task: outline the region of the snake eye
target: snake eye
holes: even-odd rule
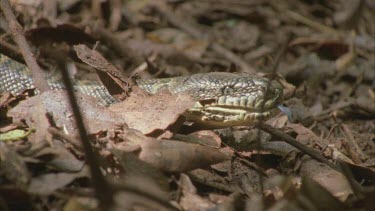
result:
[[[222,88],[222,91],[223,95],[230,95],[234,94],[234,90],[233,87],[229,86],[226,86]]]

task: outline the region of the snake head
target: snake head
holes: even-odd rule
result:
[[[264,120],[270,117],[278,111],[277,106],[283,102],[283,87],[276,81],[270,81],[263,77],[246,74],[218,73],[213,73],[199,76],[200,74],[195,75],[186,81],[184,87],[192,86],[193,83],[195,88],[191,88],[187,91],[198,100],[194,107],[186,112],[185,116],[189,119],[205,127],[212,128],[219,128],[231,126],[245,126],[253,124],[261,119]]]
[[[184,114],[189,120],[193,121],[206,128],[221,128],[231,126],[244,126],[252,124],[261,119],[265,119],[271,116],[277,111],[276,106],[282,102],[283,98],[283,88],[278,82],[269,80],[263,77],[249,74],[240,74],[216,72],[211,73],[197,74],[189,76],[185,76],[163,79],[155,79],[138,81],[138,85],[142,88],[151,93],[156,93],[166,89],[174,94],[183,93],[187,93],[197,101],[195,105]]]

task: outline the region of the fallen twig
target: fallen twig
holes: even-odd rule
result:
[[[11,58],[21,63],[25,63],[25,61],[21,53],[17,47],[16,46],[9,43],[5,41],[0,39],[0,53],[4,54],[8,56],[11,56]]]
[[[122,10],[123,6],[122,5],[122,1],[120,0],[112,0],[111,2],[110,0],[111,7],[111,11],[112,11],[109,19],[109,29],[112,31],[117,31],[119,26],[121,22],[122,16]]]
[[[87,133],[80,110],[78,103],[77,103],[72,83],[70,80],[69,75],[65,67],[65,63],[63,58],[59,58],[58,61],[59,68],[61,69],[63,82],[65,86],[76,123],[78,130],[78,138],[81,141],[85,155],[86,161],[90,169],[92,184],[95,190],[97,196],[100,203],[100,208],[103,210],[108,210],[112,207],[113,203],[113,189],[111,185],[107,181],[100,170],[97,157],[94,153],[88,139]]]
[[[292,137],[281,131],[268,125],[264,124],[258,124],[258,127],[274,136],[275,136],[279,138],[283,141],[293,146],[302,152],[308,155],[312,158],[329,166],[333,169],[340,171],[340,169],[335,165],[328,160],[319,153],[312,149],[300,143]]]
[[[367,157],[366,155],[359,146],[357,142],[354,137],[353,133],[350,130],[346,124],[341,124],[339,128],[346,138],[346,139],[343,140],[345,148],[346,148],[348,152],[351,159],[357,164],[363,163],[362,162],[362,161],[367,159]]]
[[[8,0],[1,0],[0,5],[6,20],[8,24],[9,29],[13,36],[14,41],[17,43],[24,58],[27,65],[31,71],[35,86],[37,88],[42,92],[46,91],[50,89],[47,83],[44,78],[44,74],[43,71],[37,63],[33,54],[31,51],[30,47],[27,42],[25,37],[23,34],[23,29],[16,19],[16,18],[11,8],[10,4]]]

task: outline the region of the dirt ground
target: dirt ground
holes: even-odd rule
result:
[[[334,0],[330,1],[308,0],[98,0],[10,0],[12,11],[6,5],[8,1],[0,0],[0,54],[27,65],[41,94],[35,95],[32,88],[16,94],[0,92],[0,210],[187,210],[375,210],[375,2],[371,0]],[[209,72],[227,72],[260,75],[280,82],[284,88],[284,102],[280,107],[280,113],[255,125],[210,129],[185,121],[183,113],[194,105],[195,100],[186,95],[176,96],[167,92],[150,95],[137,87],[137,79],[167,78]],[[66,91],[45,90],[43,75],[56,81],[64,81],[68,73],[81,85],[89,86],[95,83],[103,83],[115,100],[123,102],[103,107],[97,99],[76,92],[74,100],[66,96]],[[38,71],[37,63],[45,72]],[[13,10],[16,19],[10,19]]]

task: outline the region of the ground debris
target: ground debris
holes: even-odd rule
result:
[[[88,134],[88,141],[92,147],[96,165],[104,175],[113,196],[112,205],[115,210],[374,210],[375,164],[375,52],[374,3],[366,0],[307,1],[229,0],[176,1],[164,0],[123,1],[119,0],[85,1],[81,0],[19,1],[13,0],[12,8],[25,33],[10,31],[5,19],[0,21],[0,53],[20,62],[26,61],[21,53],[25,46],[18,48],[12,37],[24,34],[33,51],[31,55],[45,71],[45,77],[56,81],[61,80],[60,68],[66,66],[71,78],[103,84],[118,103],[108,107],[102,106],[96,99],[76,93],[76,97]],[[90,162],[82,147],[68,99],[65,91],[46,91],[35,97],[35,89],[29,89],[18,94],[0,93],[0,195],[0,210],[99,210],[100,201],[96,196],[96,181],[87,167]],[[163,92],[153,96],[139,89],[135,82],[139,80],[213,72],[250,72],[281,80],[284,88],[284,103],[279,107],[285,112],[257,125],[211,130],[205,130],[185,121],[184,112],[196,103],[190,97]],[[275,61],[282,45],[287,47],[277,65]],[[292,146],[285,139],[297,144]]]

